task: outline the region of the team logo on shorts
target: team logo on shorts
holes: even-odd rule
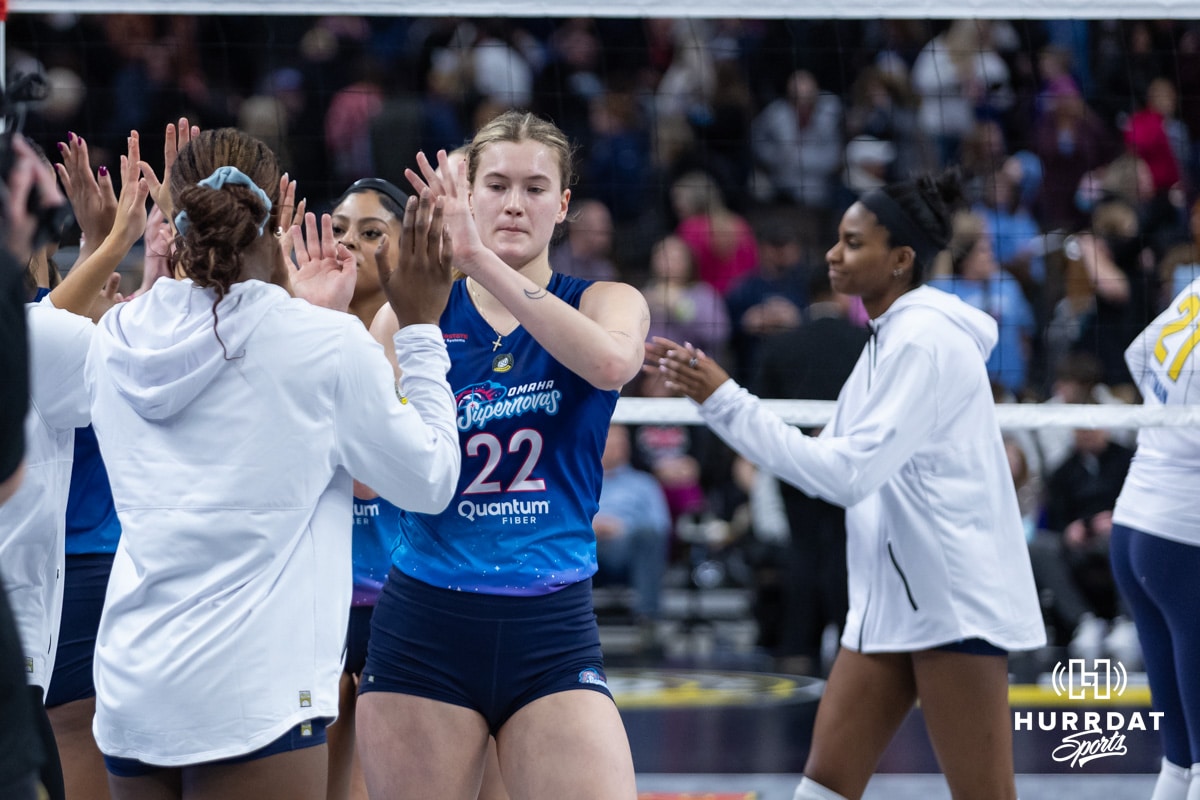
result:
[[[590,684],[600,686],[608,690],[608,685],[599,671],[593,668],[589,668],[580,672],[578,678],[578,682],[585,684]]]
[[[514,365],[514,360],[511,353],[504,353],[494,356],[492,363],[492,372],[505,373],[511,370]]]

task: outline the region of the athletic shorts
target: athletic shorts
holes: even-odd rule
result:
[[[262,748],[240,756],[202,763],[220,765],[233,765],[245,763],[287,752],[325,744],[327,740],[326,729],[329,720],[325,718],[316,718],[300,724],[286,732],[280,737]],[[103,759],[108,772],[116,777],[133,778],[143,777],[164,769],[175,769],[181,767],[165,767],[148,764],[139,760],[104,755]]]
[[[1007,651],[992,644],[981,638],[971,638],[945,644],[934,648],[935,650],[976,655],[1007,656]]]
[[[576,689],[594,690],[612,697],[606,681],[589,579],[550,594],[537,596],[489,595],[436,588],[412,578],[392,568],[373,615],[367,661],[359,687],[360,693],[384,691],[414,695],[477,710],[485,719],[493,736],[520,709],[543,696]]]
[[[66,557],[61,623],[55,663],[45,704],[49,708],[96,696],[93,681],[93,664],[97,632],[114,557],[113,553],[70,555]]]
[[[371,605],[350,607],[346,646],[346,656],[344,671],[354,675],[360,675],[365,667],[371,620],[375,607]]]

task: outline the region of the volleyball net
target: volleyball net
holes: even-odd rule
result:
[[[188,1],[131,5],[102,0],[15,0],[6,6],[6,71],[42,70],[52,93],[26,120],[26,134],[49,152],[71,130],[113,165],[130,127],[143,131],[143,152],[163,123],[184,113],[205,127],[235,124],[268,142],[318,210],[359,176],[385,177],[400,185],[416,151],[458,147],[488,115],[512,106],[530,108],[555,120],[578,145],[579,176],[572,201],[598,200],[612,217],[611,260],[621,277],[641,287],[655,283],[655,247],[683,221],[677,195],[690,176],[705,174],[727,209],[746,221],[764,249],[787,227],[810,271],[820,271],[841,211],[864,189],[907,174],[958,165],[1006,280],[963,298],[996,316],[1005,353],[994,378],[1014,393],[1045,397],[1067,352],[1094,351],[1109,378],[1120,371],[1120,350],[1200,268],[1189,215],[1200,189],[1200,5],[1192,0],[1041,0],[818,3],[814,0],[678,1],[465,0],[439,5],[355,0]],[[1198,408],[1021,403],[997,406],[1002,428],[1191,426],[1200,423]],[[687,400],[626,396],[618,404],[617,421],[696,424],[695,408]],[[710,347],[743,383],[750,384],[753,342],[731,300],[721,341]],[[832,403],[774,399],[770,405],[794,425],[828,422]],[[771,130],[772,114],[803,119],[793,127]],[[683,290],[671,288],[667,305],[686,306]],[[940,267],[948,281],[962,276],[958,262]]]

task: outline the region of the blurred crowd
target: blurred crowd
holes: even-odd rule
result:
[[[24,120],[25,134],[50,154],[68,130],[88,139],[93,163],[115,165],[130,129],[148,131],[184,114],[203,128],[235,126],[264,140],[280,157],[315,211],[359,177],[382,177],[401,185],[416,152],[462,146],[481,123],[508,107],[527,108],[552,118],[576,143],[580,172],[568,224],[551,258],[556,270],[585,277],[627,280],[643,290],[653,313],[653,333],[696,344],[763,396],[833,398],[866,339],[862,306],[830,292],[823,259],[842,213],[862,191],[926,170],[955,165],[967,181],[971,202],[930,282],[996,317],[1002,335],[988,366],[999,402],[1136,402],[1122,356],[1127,345],[1200,268],[1200,25],[1192,21],[514,19],[13,14],[8,21],[8,74],[43,72],[52,91]],[[662,490],[670,518],[654,536],[666,562],[688,566],[690,582],[732,582],[755,586],[764,645],[782,657],[817,658],[823,619],[839,623],[846,598],[820,581],[837,573],[837,515],[766,481],[703,428],[642,424],[620,434],[621,464],[652,474]],[[1013,435],[1010,450],[1049,626],[1087,655],[1119,651],[1130,635],[1106,573],[1103,543],[1133,443],[1127,431]],[[816,518],[830,521],[803,544],[797,526]],[[650,397],[666,391],[647,379],[625,390]],[[797,352],[822,368],[800,376]],[[798,574],[813,563],[834,565],[822,574]],[[638,611],[651,619],[658,613],[656,596]]]

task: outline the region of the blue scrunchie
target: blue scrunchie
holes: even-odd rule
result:
[[[241,185],[248,187],[265,206],[264,216],[258,227],[258,234],[262,236],[272,208],[272,203],[265,191],[254,183],[250,178],[234,166],[223,166],[218,168],[208,177],[198,182],[199,185],[216,190],[221,190],[226,184]],[[175,227],[181,235],[185,235],[190,225],[186,211],[180,211],[174,218]]]

